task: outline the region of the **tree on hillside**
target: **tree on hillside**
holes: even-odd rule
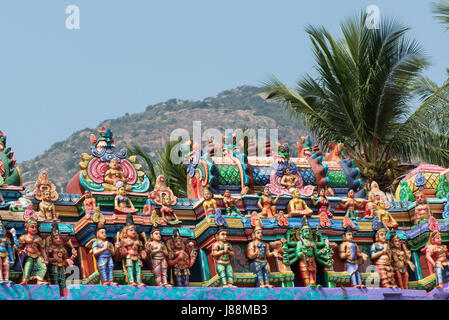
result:
[[[264,90],[267,95],[267,99],[277,101],[294,115],[304,120],[307,127],[321,143],[327,145],[330,141],[343,142],[347,152],[361,169],[362,177],[367,181],[376,180],[384,188],[390,186],[393,180],[411,167],[399,163],[416,159],[449,166],[449,137],[442,127],[449,118],[449,103],[448,81],[441,88],[421,76],[428,62],[420,46],[417,42],[406,37],[407,28],[387,19],[382,21],[379,29],[370,29],[364,26],[368,15],[363,13],[358,17],[348,19],[341,24],[342,38],[336,38],[323,27],[308,26],[306,30],[311,40],[315,62],[316,78],[308,75],[298,81],[295,89],[290,88],[274,77],[265,85]],[[412,102],[419,102],[418,107],[412,107]]]

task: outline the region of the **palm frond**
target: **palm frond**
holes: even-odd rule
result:
[[[432,12],[439,23],[445,25],[445,29],[449,31],[449,2],[447,1],[441,1],[437,3],[433,3],[432,8]]]

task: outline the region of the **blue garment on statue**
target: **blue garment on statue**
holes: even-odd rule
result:
[[[437,281],[438,284],[443,283],[449,282],[449,266],[445,266],[444,268],[436,267],[435,270]]]
[[[261,260],[265,258],[265,253],[266,247],[264,243],[259,243],[258,246],[260,252],[259,259],[261,259]]]
[[[358,264],[350,263],[351,262],[346,262],[345,265],[346,265],[346,269],[350,276],[352,286],[353,285],[360,285],[362,284],[361,279],[360,272],[359,274],[358,268],[359,268]]]
[[[101,277],[103,281],[113,281],[113,273],[114,265],[113,261],[112,256],[109,250],[107,250],[98,255],[97,258],[97,264]],[[96,242],[96,245],[94,242],[94,247],[95,245],[100,249],[104,247],[104,243]]]
[[[218,227],[219,226],[221,225],[226,227],[228,226],[226,221],[224,217],[223,218],[221,209],[217,208],[216,210],[215,219],[215,223]]]

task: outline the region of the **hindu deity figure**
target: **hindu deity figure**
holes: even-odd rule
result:
[[[172,268],[173,272],[174,281],[178,287],[185,286],[189,286],[190,269],[196,261],[197,253],[194,246],[193,242],[189,242],[187,246],[184,240],[180,236],[179,230],[174,227],[173,232],[172,239],[170,239],[166,242],[168,250],[168,266]]]
[[[174,206],[177,202],[177,197],[174,195],[172,190],[166,186],[165,176],[161,175],[157,177],[154,189],[149,195],[154,203],[161,206],[160,211],[161,216],[163,222],[169,224],[174,225],[183,223],[178,219],[175,213],[171,206]]]
[[[355,210],[358,205],[368,202],[364,199],[355,199],[354,196],[354,189],[353,191],[352,189],[348,191],[347,198],[343,199],[342,202],[343,207],[346,209],[346,216],[347,216],[352,220],[356,220],[358,216],[359,212],[359,211]]]
[[[258,211],[252,211],[250,218],[250,222],[253,227],[254,227],[258,224],[260,223],[260,224],[262,223],[260,218],[257,212]]]
[[[382,222],[385,227],[389,230],[394,229],[398,227],[398,224],[389,212],[385,210],[385,203],[381,200],[378,204],[376,212],[380,222]]]
[[[307,218],[303,216],[300,230],[299,231],[293,228],[286,232],[287,238],[283,245],[283,250],[287,253],[284,257],[283,262],[286,265],[291,265],[298,261],[299,261],[299,272],[304,284],[309,287],[317,287],[316,280],[317,262],[327,268],[332,266],[333,262],[330,254],[331,250],[325,240],[322,236],[320,231],[317,229],[314,234],[308,223]]]
[[[237,199],[233,198],[231,195],[231,194],[230,190],[226,190],[223,195],[223,201],[225,208],[226,215],[227,214],[232,216],[236,216],[240,217],[241,215],[241,213],[236,204]]]
[[[312,142],[310,136],[301,136],[300,140],[301,141],[296,143],[297,148],[299,153],[299,158],[304,158],[307,156],[311,156],[312,154]]]
[[[316,207],[318,207],[318,212],[320,220],[320,226],[323,227],[330,227],[331,225],[330,219],[334,216],[331,212],[331,206],[326,196],[326,191],[323,187],[319,191],[319,196],[316,191],[314,193],[311,199],[312,204]]]
[[[295,188],[295,187],[298,182],[298,178],[296,175],[292,174],[291,173],[289,168],[285,168],[284,171],[283,175],[281,179],[281,184],[283,187],[291,192],[296,189]]]
[[[276,218],[277,222],[279,226],[285,226],[285,227],[289,225],[289,224],[287,217],[284,215],[284,211],[283,210],[279,210],[279,211]]]
[[[397,234],[390,233],[390,244],[392,255],[392,261],[397,283],[401,289],[408,289],[408,281],[409,275],[407,270],[407,266],[409,266],[413,272],[415,270],[415,266],[411,261],[411,252],[407,247],[406,243],[402,242]]]
[[[117,183],[120,182],[122,183],[124,187],[130,190],[132,186],[130,186],[126,185],[127,180],[124,173],[120,170],[120,164],[118,158],[114,158],[110,160],[108,170],[105,172],[104,177],[104,181],[103,186],[106,190],[113,191],[118,190]]]
[[[254,229],[252,233],[252,241],[248,244],[247,249],[247,255],[248,259],[253,260],[250,267],[252,272],[257,275],[257,283],[259,287],[263,288],[267,288],[274,287],[269,283],[270,273],[270,268],[267,259],[269,257],[275,257],[281,259],[282,257],[276,249],[272,251],[269,244],[262,241],[263,236],[263,232],[262,225],[258,224]]]
[[[0,221],[0,283],[10,283],[9,276],[10,266],[13,266],[15,262],[14,255],[14,248],[19,246],[19,242],[16,236],[16,231],[13,227],[10,231],[11,236],[12,234],[13,240],[13,244],[7,236],[7,232],[3,225],[1,218]]]
[[[432,214],[430,207],[425,196],[422,192],[418,191],[414,194],[416,199],[415,204],[416,225],[424,222],[429,219]]]
[[[390,208],[390,204],[384,192],[380,190],[378,183],[376,181],[372,181],[370,186],[370,190],[368,194],[369,203],[370,202],[377,204],[381,201],[383,201],[385,205],[385,209],[389,209]]]
[[[358,288],[363,288],[364,286],[362,283],[359,268],[358,260],[361,258],[365,261],[368,259],[368,255],[362,252],[362,251],[353,240],[353,229],[348,226],[345,230],[343,237],[343,241],[340,245],[339,250],[339,255],[341,259],[345,261],[346,270],[349,274],[351,279],[351,286]]]
[[[216,269],[221,281],[223,287],[237,287],[233,285],[233,277],[234,279],[233,271],[230,259],[234,256],[234,252],[231,244],[227,240],[227,230],[220,226],[215,236],[216,240],[212,247],[212,255],[216,261]]]
[[[302,216],[306,216],[310,217],[312,215],[313,211],[313,210],[309,208],[304,200],[300,198],[300,193],[298,189],[296,189],[292,191],[292,196],[293,198],[289,201],[287,210],[288,214],[288,217]]]
[[[268,187],[264,187],[261,197],[259,198],[258,205],[261,211],[259,215],[263,219],[267,219],[274,218],[276,214],[276,206],[274,206],[278,200],[280,196],[279,195],[274,199],[271,198],[270,193]]]
[[[114,245],[107,240],[107,234],[106,229],[104,224],[105,220],[104,216],[100,213],[98,217],[92,218],[95,223],[97,223],[96,233],[96,237],[92,244],[91,252],[95,258],[96,262],[100,275],[101,279],[101,283],[105,285],[117,285],[113,278],[114,263],[113,258],[115,254],[116,249]]]
[[[95,198],[92,197],[92,195],[91,191],[87,190],[86,190],[84,194],[84,200],[83,204],[85,211],[85,216],[88,218],[95,213],[96,206],[96,202]]]
[[[39,220],[55,220],[59,217],[55,211],[55,208],[53,202],[57,201],[59,197],[58,193],[56,192],[56,188],[54,184],[48,180],[48,175],[46,171],[42,170],[39,175],[36,181],[33,191],[34,196],[37,200],[41,201],[39,204]]]
[[[345,153],[344,147],[342,143],[338,143],[333,142],[329,143],[328,148],[330,152],[326,153],[325,157],[326,161],[333,161],[338,162],[345,159],[346,157],[346,151]]]
[[[52,201],[50,191],[46,191],[43,193],[43,197],[39,205],[39,218],[42,220],[55,220],[59,217],[55,210],[55,207]]]
[[[19,256],[25,255],[23,270],[23,277],[20,284],[27,284],[29,280],[37,279],[37,284],[40,285],[49,284],[44,280],[47,270],[47,263],[48,263],[44,240],[39,235],[37,217],[35,214],[26,219],[25,224],[25,232],[19,239]]]
[[[62,292],[66,287],[66,266],[74,266],[74,259],[76,258],[77,254],[70,240],[69,239],[68,244],[72,250],[72,254],[69,258],[65,242],[62,237],[59,230],[58,223],[54,221],[52,224],[52,230],[50,236],[46,238],[46,248],[48,256],[49,269],[49,273],[50,279],[52,284],[57,284]]]
[[[141,273],[143,264],[142,260],[145,260],[147,256],[144,246],[137,233],[132,214],[128,214],[126,220],[127,225],[117,234],[116,251],[122,259],[123,270],[125,273],[126,281],[131,285],[144,286],[141,280]]]
[[[370,252],[371,258],[375,263],[377,271],[380,276],[381,280],[381,287],[397,287],[394,275],[394,271],[392,265],[392,253],[389,245],[386,239],[386,235],[387,231],[385,228],[380,228],[376,233],[375,238],[376,242],[371,245]]]
[[[132,202],[127,195],[127,192],[125,186],[122,182],[118,182],[116,186],[118,191],[116,192],[118,193],[114,201],[114,207],[115,213],[126,213],[124,214],[130,213],[132,214],[137,212]]]
[[[436,276],[437,284],[436,288],[442,288],[444,284],[449,281],[449,254],[447,246],[442,244],[442,239],[439,226],[437,224],[435,229],[431,233],[428,240],[426,246],[421,250],[425,252],[427,261],[429,266],[429,270],[434,270]]]
[[[153,228],[150,234],[150,241],[146,242],[145,246],[146,250],[149,254],[153,274],[157,286],[171,287],[167,280],[168,263],[167,261],[169,258],[169,253],[167,248],[162,239],[161,233],[159,229]]]
[[[217,200],[213,199],[213,195],[209,190],[207,187],[204,191],[204,195],[203,208],[206,216],[211,215],[215,215],[217,211],[221,211],[221,210],[217,208],[216,201]]]
[[[143,213],[147,215],[152,215],[153,211],[155,211],[155,204],[150,193],[148,193],[148,197],[146,201],[143,209]]]

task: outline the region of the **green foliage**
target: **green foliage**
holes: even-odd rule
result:
[[[420,75],[428,63],[423,51],[417,42],[406,37],[407,28],[396,24],[391,20],[383,20],[379,29],[369,29],[365,27],[366,14],[362,13],[359,18],[350,18],[340,25],[343,36],[340,40],[333,36],[323,27],[307,26],[306,31],[311,39],[315,61],[315,69],[318,75],[316,79],[308,75],[298,81],[295,89],[289,88],[276,78],[268,82],[264,88],[268,100],[280,102],[291,114],[303,119],[307,127],[323,145],[333,141],[344,143],[349,156],[356,160],[356,165],[363,167],[362,174],[367,180],[377,180],[382,187],[389,185],[394,178],[402,173],[398,160],[409,161],[418,157],[427,162],[449,166],[449,139],[443,121],[448,121],[449,81],[440,88]],[[421,104],[415,109],[410,105],[417,98]]]
[[[434,3],[432,6],[432,12],[439,23],[445,25],[445,29],[448,30],[449,28],[449,2],[447,1],[439,1],[438,3]]]

